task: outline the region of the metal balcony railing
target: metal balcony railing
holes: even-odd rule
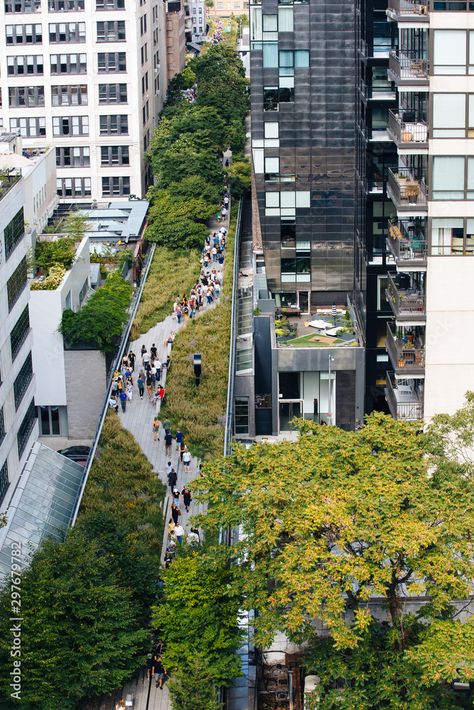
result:
[[[389,272],[386,294],[396,318],[417,319],[423,319],[425,315],[425,299],[424,295],[421,291],[414,288],[405,289],[398,286],[395,282],[392,274]]]
[[[399,52],[391,51],[389,57],[389,69],[395,81],[400,84],[407,84],[414,83],[419,84],[428,82],[429,70],[429,61],[420,57],[418,52]]]
[[[391,224],[388,226],[387,245],[398,266],[415,267],[417,266],[422,267],[426,266],[427,245],[424,231],[418,226],[417,231],[412,227],[410,222],[401,219],[397,224]]]
[[[393,372],[388,372],[385,391],[386,399],[393,417],[400,420],[415,421],[419,420],[423,418],[423,395],[420,389],[416,383],[405,384],[395,379]]]
[[[395,15],[397,19],[402,19],[405,17],[419,21],[424,17],[428,18],[428,2],[421,0],[388,0],[387,14]]]
[[[408,168],[399,168],[396,172],[389,168],[388,175],[388,183],[387,185],[390,196],[398,210],[404,210],[408,211],[415,206],[417,211],[427,209],[427,188],[423,178],[417,178]]]
[[[424,371],[424,362],[425,354],[424,345],[418,340],[410,335],[397,334],[396,329],[393,324],[387,322],[386,348],[394,368],[397,371],[403,370],[406,374],[417,374],[422,375]]]
[[[399,148],[404,148],[411,149],[411,152],[416,152],[416,148],[428,148],[428,126],[426,121],[416,119],[412,121],[403,120],[395,111],[389,109],[388,127],[388,131],[392,138]]]

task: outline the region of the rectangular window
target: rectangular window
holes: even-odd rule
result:
[[[434,49],[433,54],[434,58],[433,65],[433,70],[434,74],[443,75],[462,75],[466,73],[467,45],[467,38],[465,30],[434,30]]]
[[[91,195],[91,178],[79,178],[57,178],[57,194],[61,197],[86,197]]]
[[[129,146],[101,146],[101,166],[125,165],[129,166]]]
[[[37,408],[38,412],[40,435],[45,436],[57,436],[61,434],[60,419],[60,414],[59,407],[55,406],[41,406]]]
[[[263,45],[263,68],[278,68],[278,42],[268,42]]]
[[[89,135],[89,116],[63,116],[61,117],[53,117],[53,136],[84,136]]]
[[[10,118],[10,130],[13,132],[19,132],[22,137],[40,137],[46,135],[46,128],[45,123],[46,119],[43,117],[33,117],[29,118]]]
[[[5,228],[4,231],[5,256],[7,260],[13,252],[16,247],[23,238],[24,236],[24,215],[23,208],[21,208]]]
[[[128,115],[102,115],[99,117],[100,131],[100,135],[128,135]]]
[[[6,25],[5,29],[6,37],[6,44],[9,45],[34,44],[42,44],[42,24],[17,24],[15,25]]]
[[[11,311],[27,284],[27,262],[25,256],[19,264],[7,283],[8,306],[10,312]]]
[[[36,410],[34,404],[34,400],[31,400],[30,404],[18,431],[17,440],[19,457],[21,458],[31,433],[36,423]]]
[[[87,61],[86,54],[81,53],[81,54],[76,53],[74,54],[62,54],[58,55],[54,54],[50,56],[51,68],[51,74],[87,74]]]
[[[249,397],[235,397],[234,409],[235,435],[248,435],[249,431]]]
[[[87,85],[56,85],[51,87],[52,106],[69,106],[88,105],[88,100]]]
[[[464,157],[460,156],[437,156],[433,158],[433,165],[432,196],[434,200],[460,200],[464,199],[465,181],[464,177],[465,161]]]
[[[83,11],[85,8],[85,0],[48,0],[48,8],[49,12],[79,11]]]
[[[24,14],[38,12],[41,7],[41,0],[5,0],[4,5],[5,13],[11,13]]]
[[[6,459],[0,469],[0,505],[4,499],[9,486],[8,471],[8,463]],[[1,431],[0,427],[0,441],[2,440]],[[1,410],[2,417],[3,419],[3,410]]]
[[[49,23],[49,39],[50,43],[82,43],[86,41],[86,26],[84,22],[72,22],[68,23]]]
[[[99,104],[127,104],[127,84],[99,84]]]
[[[280,225],[280,232],[281,248],[296,249],[296,225],[294,221],[282,221]]]
[[[118,10],[125,9],[125,0],[96,0],[96,10]]]
[[[126,52],[102,52],[98,54],[98,73],[119,72],[126,72]]]
[[[272,87],[264,87],[264,111],[275,111],[279,110],[279,104],[281,103],[294,102],[294,87],[282,87],[274,86]]]
[[[294,12],[292,7],[278,7],[278,32],[294,32]]]
[[[125,21],[121,20],[122,21],[100,21],[96,23],[97,35],[97,42],[104,42],[125,41],[126,37],[125,26]]]
[[[10,108],[25,107],[42,107],[45,105],[44,90],[44,86],[37,86],[35,87],[9,87],[9,104]]]
[[[90,149],[87,145],[83,147],[56,147],[56,163],[57,167],[90,167]]]
[[[19,56],[7,56],[7,75],[12,76],[43,75],[43,55],[27,55],[23,56],[17,55]]]
[[[111,177],[102,177],[102,196],[113,196],[130,195],[130,177],[126,176],[115,176]]]
[[[462,255],[464,252],[464,220],[461,218],[432,218],[431,246],[431,255],[436,256]]]
[[[27,305],[18,319],[11,332],[10,336],[11,356],[12,362],[14,361],[27,337],[30,330],[29,311]]]
[[[466,94],[461,94],[448,93],[444,94],[433,94],[433,137],[465,137],[466,110]]]
[[[30,352],[27,356],[14,382],[14,394],[15,408],[17,410],[31,382],[33,377],[32,356]]]

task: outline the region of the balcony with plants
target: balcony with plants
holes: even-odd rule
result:
[[[387,323],[386,348],[395,371],[397,375],[414,376],[422,376],[424,373],[425,355],[424,338],[424,328],[410,327],[398,327],[391,323]]]
[[[417,25],[422,22],[428,23],[429,19],[429,8],[427,0],[388,0],[388,6],[386,12],[389,19],[399,23],[416,23]]]
[[[405,167],[401,167],[395,170],[389,168],[388,175],[387,191],[390,198],[393,202],[398,212],[407,213],[419,212],[428,213],[427,197],[428,191],[422,171]]]
[[[392,255],[395,261],[396,267],[402,271],[411,270],[426,270],[427,245],[426,238],[426,220],[419,218],[396,220],[389,224],[386,242],[388,250]]]
[[[413,274],[405,273],[398,273],[396,274],[388,273],[388,285],[386,291],[386,295],[397,321],[403,321],[411,323],[424,323],[425,319],[425,298],[423,273],[417,273]]]
[[[391,51],[389,57],[389,77],[396,83],[398,87],[413,87],[428,90],[429,80],[429,62],[418,49],[402,49]]]
[[[387,130],[390,137],[396,144],[399,153],[427,153],[428,149],[428,125],[425,116],[419,116],[414,112],[401,110],[397,111],[389,109],[389,113]]]

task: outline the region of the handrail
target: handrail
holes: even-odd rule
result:
[[[120,368],[124,352],[128,344],[133,323],[142,295],[157,244],[153,243],[145,258],[145,269],[141,276],[140,284],[136,290],[130,306],[130,317],[121,339],[114,365],[110,370],[106,389],[106,393],[101,415],[92,446],[85,467],[85,473],[79,494],[70,524],[73,528],[77,520],[78,514],[98,445],[102,430],[109,407],[110,393],[114,371]]]

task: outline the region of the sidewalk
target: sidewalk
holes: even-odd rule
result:
[[[127,403],[126,412],[118,412],[122,425],[133,435],[152,465],[154,470],[166,487],[165,512],[169,510],[171,498],[166,473],[166,464],[170,459],[178,475],[176,486],[180,492],[184,485],[195,478],[199,467],[199,460],[193,457],[188,472],[180,462],[175,440],[173,444],[171,457],[167,457],[165,453],[164,431],[160,426],[160,439],[153,442],[152,423],[155,412],[159,413],[161,404],[153,405],[145,394],[143,400],[139,399],[137,387],[134,386],[133,400]],[[153,342],[157,348],[160,361],[165,362],[170,352],[172,364],[172,345],[164,345],[172,331],[176,332],[187,325],[188,320],[183,320],[179,325],[174,317],[170,315],[131,343],[131,350],[136,354],[135,377],[141,365],[140,351],[143,343],[149,352]],[[124,687],[122,696],[124,700],[129,693],[133,695],[135,702],[132,710],[172,710],[167,685],[161,690],[152,683],[149,702],[147,707],[148,679],[141,677],[137,680],[132,680]],[[196,504],[193,499],[188,514],[181,505],[182,513],[180,521],[186,533],[190,531],[189,518],[204,511],[204,506]],[[208,224],[211,234],[222,226],[229,227],[229,218],[220,224],[213,217]],[[164,535],[162,549],[162,560],[167,546],[168,535],[167,531],[168,513],[165,519]],[[166,389],[166,367],[162,371],[161,382]],[[204,305],[200,313],[214,307],[218,300],[217,298],[210,306]],[[222,273],[224,266],[216,264],[216,268]],[[191,361],[188,367],[192,368]],[[226,249],[226,259],[228,254]]]

